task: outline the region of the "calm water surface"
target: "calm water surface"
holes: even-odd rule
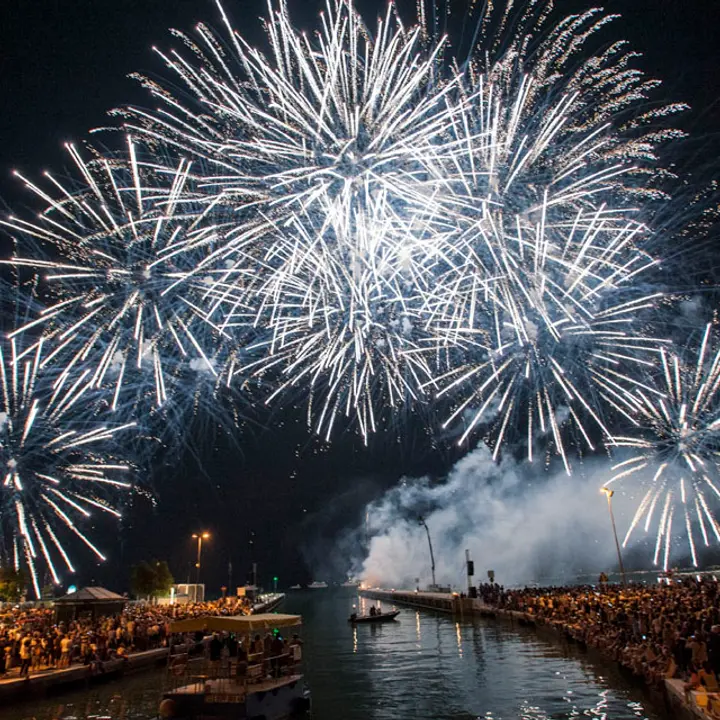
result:
[[[282,610],[303,614],[307,680],[313,692],[314,720],[475,720],[541,720],[592,717],[614,720],[646,719],[665,720],[663,716],[647,706],[642,692],[627,685],[615,672],[613,667],[588,660],[587,656],[571,647],[538,639],[533,631],[487,620],[457,623],[447,616],[403,609],[397,623],[353,628],[346,621],[357,595],[346,589],[303,591],[290,594]],[[11,720],[147,720],[155,717],[164,672],[156,672],[136,676],[94,688],[0,710],[0,718]]]

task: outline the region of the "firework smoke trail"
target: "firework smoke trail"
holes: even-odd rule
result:
[[[698,528],[704,545],[708,546],[713,537],[720,543],[720,526],[713,513],[720,500],[720,350],[708,323],[695,359],[662,352],[660,371],[647,388],[634,388],[624,395],[627,412],[640,430],[637,436],[611,438],[614,446],[633,448],[635,453],[629,458],[613,466],[614,475],[610,482],[650,479],[624,540],[625,545],[641,523],[646,533],[657,522],[654,562],[658,563],[662,553],[664,570],[668,568],[674,519],[676,533],[679,527],[685,527],[693,564],[698,565],[695,534]]]
[[[77,538],[101,560],[106,558],[82,528],[94,513],[105,513],[117,518],[121,517],[115,501],[116,496],[131,489],[128,479],[129,466],[104,453],[117,434],[132,427],[135,423],[113,426],[96,423],[80,423],[72,419],[79,404],[85,400],[90,390],[89,384],[78,381],[71,383],[61,376],[51,377],[42,370],[44,340],[40,339],[22,348],[15,337],[0,344],[0,386],[2,394],[0,418],[0,463],[2,468],[0,514],[0,529],[6,554],[11,547],[17,567],[24,558],[29,570],[36,596],[40,597],[39,563],[44,563],[55,583],[60,583],[58,561],[70,572],[75,572],[67,539]]]
[[[48,341],[43,367],[51,363],[61,366],[63,375],[83,378],[92,388],[101,389],[110,410],[127,415],[163,407],[175,386],[182,382],[184,373],[209,372],[222,384],[221,344],[231,339],[214,324],[204,309],[213,281],[210,271],[185,283],[186,275],[193,274],[216,239],[217,228],[206,219],[202,208],[186,215],[189,200],[190,164],[181,160],[175,168],[163,169],[139,163],[137,145],[128,139],[127,155],[85,161],[73,146],[67,146],[82,182],[67,186],[48,173],[54,196],[20,175],[26,186],[46,203],[46,209],[34,223],[13,216],[2,224],[21,234],[18,243],[21,248],[34,240],[53,246],[52,260],[22,253],[6,262],[17,267],[28,267],[41,274],[55,300],[37,318],[10,333],[11,338],[42,328]]]

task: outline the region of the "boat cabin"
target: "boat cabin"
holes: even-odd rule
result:
[[[301,667],[302,645],[298,632],[302,622],[301,616],[281,614],[257,614],[244,616],[206,616],[173,622],[170,626],[174,641],[168,663],[167,681],[160,707],[160,716],[164,718],[183,718],[208,717],[276,720],[306,717],[310,707],[309,694],[305,686]]]

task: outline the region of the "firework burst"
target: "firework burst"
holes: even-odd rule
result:
[[[611,482],[628,479],[645,481],[647,489],[639,504],[624,541],[626,545],[640,524],[647,533],[653,525],[657,526],[654,560],[656,564],[661,560],[666,570],[670,559],[673,535],[686,532],[693,563],[698,566],[695,535],[699,528],[704,545],[708,546],[712,536],[720,543],[720,526],[713,513],[720,500],[720,353],[710,325],[707,325],[696,359],[661,352],[661,371],[654,387],[636,388],[625,396],[627,407],[640,431],[637,436],[612,438],[613,446],[634,448],[633,456],[613,466],[614,475]]]
[[[79,540],[101,561],[106,557],[88,536],[87,528],[94,514],[103,513],[119,519],[116,497],[130,490],[129,465],[115,460],[104,452],[118,433],[131,427],[134,423],[117,426],[79,422],[73,419],[74,411],[90,390],[86,382],[67,383],[62,377],[50,378],[42,369],[43,339],[21,349],[14,338],[0,345],[0,384],[2,391],[2,411],[0,415],[0,462],[2,469],[2,485],[0,489],[0,527],[5,553],[13,557],[16,568],[24,562],[29,569],[35,593],[40,598],[39,564],[44,562],[55,584],[61,582],[57,562],[62,563],[69,572],[74,572],[68,540]]]
[[[272,255],[265,261],[276,266],[257,289],[251,303],[259,308],[253,325],[269,329],[268,337],[254,347],[263,351],[263,357],[250,365],[256,375],[278,370],[282,380],[267,402],[298,387],[309,387],[308,419],[311,426],[329,440],[338,415],[356,420],[364,440],[377,429],[380,416],[422,399],[420,386],[434,376],[423,347],[429,341],[422,324],[422,295],[415,289],[424,281],[416,275],[433,260],[423,245],[420,223],[408,225],[404,217],[394,214],[384,193],[375,200],[367,198],[364,207],[349,216],[337,203],[323,211],[326,222],[319,228],[305,215],[279,229]]]
[[[685,106],[673,105],[638,111],[656,84],[628,66],[633,55],[619,42],[597,54],[586,51],[590,39],[612,19],[597,10],[566,18],[548,32],[543,31],[546,15],[525,14],[516,35],[501,47],[489,36],[479,46],[497,50],[477,57],[456,82],[462,92],[445,145],[454,149],[444,177],[448,192],[441,197],[442,216],[455,218],[457,229],[444,254],[451,262],[427,298],[429,315],[448,345],[462,349],[444,377],[433,380],[443,386],[439,394],[456,397],[456,409],[445,424],[463,421],[462,443],[477,428],[484,428],[497,456],[503,440],[518,442],[517,429],[526,434],[528,458],[532,460],[535,434],[549,435],[569,474],[568,438],[593,451],[601,433],[608,434],[602,409],[618,406],[617,395],[625,391],[618,384],[636,366],[654,361],[661,341],[648,335],[641,311],[653,309],[660,296],[647,290],[649,270],[656,264],[648,251],[654,238],[641,221],[650,203],[664,197],[658,184],[669,174],[657,168],[657,147],[682,135],[664,124],[667,118]],[[481,19],[479,27],[489,34],[492,25]]]
[[[221,383],[218,370],[218,345],[226,338],[202,308],[213,282],[210,273],[185,281],[196,270],[217,237],[216,227],[205,220],[202,210],[185,213],[178,203],[181,196],[187,204],[190,164],[181,160],[174,169],[166,170],[138,163],[136,145],[129,139],[127,156],[84,161],[73,145],[67,148],[83,181],[66,187],[49,174],[45,174],[56,192],[53,196],[21,176],[26,185],[48,205],[35,223],[12,217],[3,224],[21,233],[20,248],[30,238],[52,246],[53,260],[22,254],[7,261],[17,267],[28,267],[41,274],[54,301],[35,319],[10,332],[11,339],[38,327],[44,329],[48,347],[42,366],[56,362],[67,376],[78,376],[93,388],[102,390],[106,405],[113,411],[130,414],[163,407],[177,385],[194,372],[208,372]]]

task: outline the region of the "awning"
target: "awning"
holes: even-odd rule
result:
[[[216,632],[230,632],[247,635],[255,632],[272,630],[276,628],[297,626],[302,624],[302,618],[298,615],[276,614],[270,613],[266,614],[231,616],[203,616],[172,622],[170,626],[170,632],[179,633],[205,631]]]

